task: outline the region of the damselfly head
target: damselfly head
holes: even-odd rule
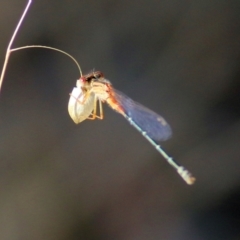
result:
[[[78,79],[76,85],[78,86],[76,87],[85,88],[89,89],[87,88],[93,87],[94,83],[101,83],[106,85],[106,84],[110,85],[111,83],[106,79],[104,77],[103,73],[99,71],[94,71],[90,73],[85,75],[81,76],[79,80]]]
[[[90,83],[95,80],[97,80],[103,78],[104,78],[104,76],[102,72],[98,71],[93,71],[95,72],[92,72],[83,76],[80,77],[79,81],[83,82],[84,83],[88,82],[89,83]]]
[[[98,71],[96,71],[92,73],[95,78],[96,79],[91,79],[95,82],[101,83],[107,85],[111,85],[110,81],[105,78],[102,72]]]
[[[82,86],[86,86],[92,83],[92,81],[98,80],[99,79],[103,79],[104,77],[102,73],[103,72],[97,71],[93,72],[92,72],[88,74],[81,76],[79,80],[77,80],[77,86],[84,87]]]

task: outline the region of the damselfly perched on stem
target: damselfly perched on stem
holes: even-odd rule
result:
[[[59,49],[47,46],[35,45],[12,48],[12,45],[15,38],[32,1],[29,0],[12,36],[7,48],[5,59],[0,79],[0,91],[2,85],[4,76],[10,55],[12,52],[30,48],[44,48],[60,52],[71,58],[76,64],[80,72],[80,78],[77,82],[77,86],[73,90],[70,96],[68,107],[69,114],[75,123],[79,123],[87,119],[97,119],[95,118],[103,119],[103,115],[102,102],[106,102],[110,107],[125,117],[129,123],[139,131],[156,149],[179,174],[188,184],[194,184],[195,179],[188,170],[179,164],[162,149],[162,148],[157,142],[167,140],[171,135],[171,129],[167,122],[159,115],[151,110],[134,101],[122,93],[113,88],[110,82],[105,78],[101,72],[95,71],[87,75],[83,75],[80,67],[76,59],[66,52]],[[99,106],[99,115],[97,115],[97,106]]]
[[[180,165],[171,157],[166,153],[158,143],[160,141],[164,141],[170,138],[172,132],[170,127],[166,121],[161,116],[149,109],[134,101],[122,93],[112,87],[112,84],[104,76],[100,71],[95,71],[89,74],[81,76],[79,80],[77,80],[75,87],[70,95],[68,110],[71,117],[76,124],[80,123],[86,119],[97,119],[95,118],[103,119],[102,102],[106,102],[110,107],[125,117],[129,123],[139,131],[156,149],[179,174],[186,182],[188,184],[194,184],[195,179],[190,172]],[[99,115],[97,115],[97,108],[99,105]]]

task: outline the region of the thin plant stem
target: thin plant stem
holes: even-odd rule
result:
[[[31,3],[32,3],[32,0],[29,0],[20,19],[12,36],[8,46],[7,49],[4,63],[3,68],[1,73],[0,82],[0,90],[1,92],[1,88],[2,86],[3,80],[5,73],[9,58],[10,57],[11,49],[13,42],[22,23],[29,8]]]
[[[38,45],[28,45],[30,46],[25,46],[12,49],[11,50],[10,52],[26,49],[31,48],[41,48],[53,50],[64,54],[71,58],[74,61],[78,68],[80,73],[81,78],[82,76],[82,71],[80,66],[76,59],[71,55],[64,51],[60,49],[48,46]]]

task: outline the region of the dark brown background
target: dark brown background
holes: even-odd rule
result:
[[[16,52],[11,56],[0,97],[0,239],[19,240],[55,240],[96,239],[153,240],[157,239],[178,240],[240,240],[240,80],[240,2],[236,0],[191,1],[167,0],[137,0],[61,1],[35,0],[14,43],[15,47],[33,44],[48,45],[62,49],[77,57],[85,74],[94,69],[103,71],[116,88],[164,116],[172,127],[174,134],[172,139],[162,144],[167,151],[193,172],[197,178],[196,185],[188,187],[149,143],[118,114],[104,105],[105,120],[87,121],[76,126],[68,115],[67,106],[69,95],[79,75],[76,66],[66,56],[47,50],[33,49]],[[0,54],[2,65],[8,42],[26,3],[24,0],[0,0]]]

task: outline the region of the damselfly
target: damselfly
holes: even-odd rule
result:
[[[106,102],[110,107],[125,117],[129,123],[139,131],[156,149],[179,174],[189,185],[194,184],[195,179],[189,171],[179,164],[163,150],[163,148],[157,143],[160,141],[164,141],[170,138],[172,132],[170,127],[163,117],[149,109],[134,101],[122,93],[112,87],[112,85],[103,75],[100,71],[95,71],[89,74],[81,76],[79,80],[77,80],[76,86],[70,95],[68,110],[71,117],[76,124],[80,123],[86,119],[97,119],[95,118],[103,119],[102,102]],[[97,113],[97,107],[99,104],[99,116]]]

